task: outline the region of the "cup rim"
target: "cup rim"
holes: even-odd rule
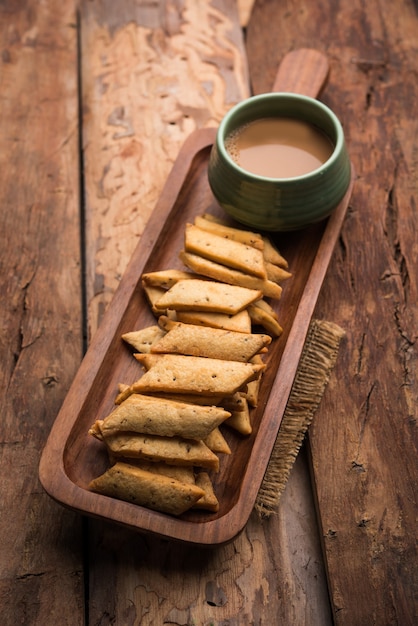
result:
[[[319,176],[334,163],[339,157],[344,146],[345,141],[343,128],[340,121],[336,115],[328,106],[316,99],[305,95],[292,92],[270,92],[252,96],[234,105],[224,116],[219,125],[216,140],[218,150],[222,156],[236,172],[245,177],[252,180],[257,180],[274,183],[289,184],[308,180],[315,176]],[[299,176],[289,177],[272,177],[255,174],[237,164],[230,155],[225,147],[226,128],[230,121],[231,117],[240,111],[255,103],[269,99],[273,99],[301,101],[307,102],[312,106],[316,107],[326,114],[332,123],[335,130],[336,139],[333,151],[329,158],[321,165],[317,168]]]

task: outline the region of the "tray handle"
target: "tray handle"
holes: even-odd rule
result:
[[[280,64],[273,86],[272,91],[277,92],[291,92],[317,98],[327,81],[329,73],[329,63],[327,57],[322,53],[317,50],[308,48],[302,48],[287,53]]]

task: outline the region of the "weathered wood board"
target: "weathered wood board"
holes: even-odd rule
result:
[[[290,49],[313,45],[327,54],[331,61],[331,77],[322,99],[341,117],[358,177],[350,209],[315,315],[338,323],[348,332],[333,376],[310,432],[312,466],[335,621],[338,625],[389,624],[414,624],[418,612],[417,495],[418,474],[417,455],[417,273],[418,228],[417,201],[418,178],[417,161],[418,115],[417,48],[418,16],[416,2],[375,0],[366,4],[356,1],[303,3],[290,1],[280,4],[272,0],[255,3],[247,33],[250,74],[254,85],[260,91],[268,87],[280,57]]]
[[[40,452],[82,356],[82,327],[79,224],[79,166],[77,80],[77,42],[76,15],[72,0],[52,0],[47,4],[29,0],[25,2],[2,2],[0,6],[0,180],[1,198],[0,221],[0,257],[1,329],[0,340],[1,384],[0,472],[1,478],[0,516],[0,599],[2,624],[82,624],[84,620],[84,583],[82,565],[82,519],[55,505],[42,489],[37,478]]]
[[[82,38],[81,74],[82,78],[83,134],[86,202],[87,297],[90,336],[96,329],[157,200],[180,147],[190,133],[197,128],[217,125],[227,108],[249,94],[246,60],[244,56],[239,23],[232,15],[234,2],[186,2],[176,5],[169,2],[118,2],[116,11],[114,1],[87,2],[83,5],[81,30]]]
[[[3,487],[0,504],[0,596],[3,624],[163,623],[266,624],[413,624],[418,611],[416,524],[417,449],[416,444],[417,212],[417,3],[382,0],[342,2],[238,2],[244,13],[239,21],[233,0],[112,2],[105,0],[81,3],[79,19],[73,1],[41,3],[6,0],[0,7],[0,178],[2,191],[0,260],[2,391],[0,466]],[[358,177],[351,206],[316,312],[317,316],[337,322],[348,331],[336,368],[309,435],[311,463],[333,610],[331,615],[308,475],[305,447],[299,455],[276,517],[260,522],[254,515],[240,538],[216,550],[199,550],[136,534],[99,522],[86,522],[51,501],[36,480],[40,451],[83,354],[83,340],[94,333],[146,223],[181,144],[194,128],[216,125],[227,108],[250,93],[240,22],[245,27],[251,82],[256,92],[270,89],[280,60],[292,48],[309,46],[325,51],[331,62],[331,80],[322,97],[342,118]],[[78,69],[82,88],[82,107],[78,108]],[[86,294],[82,297],[84,261]],[[84,121],[79,137],[78,114]]]

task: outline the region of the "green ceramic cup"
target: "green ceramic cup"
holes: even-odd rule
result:
[[[283,231],[296,230],[321,220],[330,215],[342,199],[348,188],[351,176],[351,166],[342,126],[335,114],[324,104],[313,98],[293,93],[276,92],[251,97],[238,104],[227,113],[220,124],[210,156],[208,172],[209,183],[215,197],[226,213],[239,222],[249,227],[267,231]],[[330,139],[334,148],[328,160],[316,169],[304,175],[291,178],[271,178],[253,174],[237,165],[225,148],[225,140],[232,132],[254,120],[274,117],[289,117],[308,122],[323,131]]]

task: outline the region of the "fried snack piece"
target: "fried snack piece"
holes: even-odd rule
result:
[[[145,471],[155,474],[161,474],[187,484],[195,484],[195,475],[193,467],[169,465],[163,462],[155,462],[132,459],[130,459],[128,464],[134,465]],[[120,460],[115,462],[121,462]]]
[[[260,299],[253,304],[257,307],[258,307],[268,314],[270,317],[277,321],[279,320],[279,318],[276,312],[273,308],[266,300],[262,299]]]
[[[252,290],[257,290],[267,297],[271,297],[276,299],[280,299],[282,292],[282,287],[276,283],[267,279],[263,279],[225,266],[202,257],[182,250],[179,255],[180,258],[185,265],[197,273],[210,278],[216,281],[220,281],[227,284]]]
[[[105,495],[123,500],[161,512],[178,516],[188,510],[202,498],[207,497],[205,490],[194,484],[187,484],[170,477],[145,471],[133,465],[118,462],[103,474],[90,482],[89,489]]]
[[[184,394],[176,393],[152,392],[152,397],[179,402],[185,402],[183,403],[193,404],[201,406],[220,406],[223,396],[219,394],[210,394],[206,395],[196,394]]]
[[[149,370],[152,367],[156,365],[158,361],[162,359],[164,355],[162,354],[153,354],[150,352],[148,353],[134,353],[133,355],[135,359],[141,362],[141,364],[145,370]],[[147,358],[143,358],[145,354],[147,354]]]
[[[278,266],[286,270],[288,269],[288,262],[273,243],[267,236],[241,228],[232,227],[228,225],[226,221],[207,213],[196,217],[194,223],[198,228],[209,230],[221,236],[238,241],[262,250],[265,261]]]
[[[175,284],[158,299],[154,304],[157,311],[163,312],[167,309],[173,309],[177,311],[186,310],[209,311],[230,314],[235,314],[244,309],[251,303],[262,297],[262,292],[256,288],[254,289],[243,286],[236,286],[217,281],[210,281],[203,279],[190,279],[188,280],[181,280]]]
[[[249,435],[252,431],[252,427],[250,417],[250,413],[248,403],[246,403],[245,410],[233,413],[230,418],[226,420],[225,424],[237,431],[243,435]]]
[[[88,434],[93,436],[100,441],[103,441],[103,437],[100,429],[100,425],[98,420],[95,421],[89,429]]]
[[[245,402],[246,394],[248,390],[249,386],[261,379],[260,375],[255,381],[251,381],[247,383],[245,392],[239,391],[230,396],[224,397],[219,403],[224,409],[232,413],[239,411],[245,410]],[[255,362],[252,358],[251,362]],[[261,359],[258,363],[262,363]]]
[[[166,353],[179,354],[245,362],[250,360],[254,355],[267,348],[271,342],[271,337],[266,334],[243,333],[175,322],[162,315],[159,319],[159,324],[164,331],[164,336],[152,346],[150,352],[160,354]]]
[[[193,485],[204,491],[204,495],[191,507],[197,509],[208,510],[216,513],[219,509],[219,503],[216,497],[211,479],[207,472],[200,472],[195,476],[193,468],[174,466],[170,466],[164,463],[142,462],[144,461],[132,462],[130,461],[126,463],[119,461],[119,465],[123,464],[126,471],[126,465],[134,466],[143,472],[147,472],[153,475],[158,475],[173,479],[185,485]],[[161,481],[157,478],[159,485]],[[161,506],[158,510],[162,511]]]
[[[270,313],[262,303],[262,300],[254,304],[248,306],[248,311],[253,325],[260,325],[269,333],[274,337],[278,337],[283,333],[283,329],[277,320],[276,314]]]
[[[285,269],[277,265],[275,265],[269,262],[266,262],[265,265],[268,279],[279,284],[288,279],[293,275]]]
[[[232,395],[250,381],[256,379],[264,369],[264,365],[199,357],[167,354],[162,355],[144,354],[139,354],[135,357],[142,363],[147,370],[142,377],[131,385],[131,389],[136,393],[156,393],[161,392],[165,393],[198,394],[225,396]]]
[[[228,444],[219,427],[216,427],[204,440],[204,442],[214,453],[231,454],[231,450]]]
[[[144,353],[148,353],[154,344],[165,335],[165,331],[158,325],[153,325],[140,330],[124,333],[121,338],[127,343],[133,347],[139,352]]]
[[[215,233],[200,228],[192,224],[187,224],[185,229],[184,246],[186,251],[201,256],[210,260],[261,278],[266,278],[267,275],[264,261],[263,251],[238,241],[222,237]]]
[[[110,453],[116,458],[128,458],[164,462],[170,465],[190,466],[196,466],[218,471],[219,467],[219,458],[201,441],[186,439],[178,437],[166,437],[128,433],[119,433],[106,438],[105,443]]]
[[[166,290],[159,287],[155,287],[143,284],[143,288],[148,301],[152,311],[156,316],[160,315],[163,311],[156,308],[156,304],[160,299],[166,292]]]
[[[166,270],[161,270],[142,274],[142,284],[151,287],[167,290],[169,289],[180,280],[184,280],[196,278],[194,274],[180,270],[174,269],[168,269]]]
[[[219,509],[219,502],[215,494],[212,482],[209,475],[205,472],[199,472],[196,476],[196,486],[202,489],[206,493],[193,506],[193,508],[200,509],[208,510],[212,512],[217,512]]]
[[[137,394],[132,394],[112,411],[104,420],[95,421],[95,432],[98,428],[103,439],[121,432],[143,433],[153,435],[168,436],[180,436],[186,438],[201,440],[208,436],[211,431],[229,417],[230,413],[222,408],[214,406],[202,406]]]
[[[241,394],[247,401],[249,406],[253,408],[257,407],[260,386],[261,380],[261,376],[256,380],[252,381],[247,384],[247,390]],[[262,363],[261,355],[255,355],[251,361],[254,363]]]
[[[130,395],[131,395],[130,385],[129,385],[125,383],[118,383],[118,393],[115,399],[115,405],[119,404],[125,400]]]
[[[268,237],[263,236],[264,248],[263,254],[266,262],[269,262],[280,267],[284,269],[288,269],[288,262],[281,254],[274,245]]]
[[[200,228],[214,233],[221,237],[246,244],[260,250],[264,250],[264,242],[262,237],[260,234],[245,230],[229,226],[209,214],[206,213],[201,216],[197,216],[194,221],[194,224]]]
[[[181,322],[221,329],[239,332],[251,332],[251,320],[247,309],[245,309],[234,315],[219,313],[195,311],[177,311],[176,315],[176,319]]]
[[[149,392],[141,392],[148,397],[161,398],[159,399],[181,402],[203,406],[220,406],[223,399],[223,394],[214,394],[212,393],[207,395],[187,393],[165,392],[147,391]],[[120,389],[115,399],[115,405],[119,405],[132,395],[138,393],[135,389],[135,385],[119,384]],[[136,354],[132,355],[137,358]],[[160,355],[161,358],[164,355]]]
[[[123,402],[134,393],[135,393],[131,385],[119,383],[119,391],[115,399],[115,405],[119,405]]]

